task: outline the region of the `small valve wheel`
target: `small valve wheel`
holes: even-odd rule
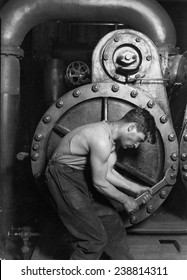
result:
[[[88,66],[84,62],[80,61],[75,61],[68,65],[68,66],[66,70],[66,74],[65,75],[66,79],[70,82],[71,85],[76,86],[87,84],[89,81],[90,83],[90,70]]]

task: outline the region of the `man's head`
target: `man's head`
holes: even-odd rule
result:
[[[123,118],[118,121],[121,128],[121,132],[119,135],[119,139],[121,143],[124,148],[130,148],[134,147],[137,148],[140,143],[145,141],[147,138],[153,145],[156,141],[156,126],[155,121],[153,117],[146,109],[140,108],[138,107],[127,112]]]

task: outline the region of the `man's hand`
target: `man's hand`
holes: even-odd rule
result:
[[[124,207],[128,214],[131,214],[139,209],[138,205],[133,197],[128,197],[124,203],[123,204]]]
[[[144,193],[146,193],[150,195],[151,197],[152,193],[152,189],[150,187],[140,186],[142,185],[137,185],[137,192],[136,193],[137,197]]]
[[[145,204],[149,202],[152,198],[152,196],[150,192],[145,192],[145,193],[142,199],[142,203]]]

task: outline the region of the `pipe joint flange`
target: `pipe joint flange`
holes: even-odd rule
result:
[[[15,56],[20,59],[24,57],[24,53],[23,49],[19,48],[21,47],[9,46],[1,46],[1,55],[10,56],[8,55]]]
[[[120,30],[110,33],[112,37],[106,37],[107,41],[104,47],[100,53],[100,61],[102,61],[102,67],[107,75],[112,79],[117,80],[122,83],[128,83],[133,82],[142,77],[148,72],[151,66],[152,53],[154,53],[154,48],[151,44],[147,37],[143,34],[130,29],[125,30]]]

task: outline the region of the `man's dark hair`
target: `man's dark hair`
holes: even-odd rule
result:
[[[137,123],[137,131],[141,132],[145,134],[147,139],[153,144],[156,142],[156,126],[155,121],[152,115],[147,110],[143,108],[138,107],[136,108],[131,110],[127,112],[121,120],[122,121],[129,122],[133,122]]]

